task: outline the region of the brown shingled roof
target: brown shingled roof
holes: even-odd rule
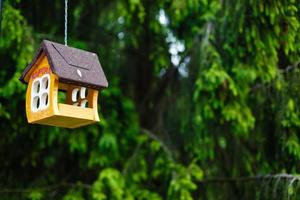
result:
[[[51,70],[59,77],[59,82],[70,83],[98,89],[107,87],[108,83],[98,58],[96,54],[86,51],[70,47],[64,45],[49,41],[43,40],[34,60],[33,60],[31,64],[26,67],[20,78],[21,81],[25,83],[24,79],[27,74],[34,65],[37,59],[38,59],[42,52],[44,52],[48,59],[50,66]]]

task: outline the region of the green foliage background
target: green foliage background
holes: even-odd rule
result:
[[[250,1],[234,0],[118,0],[107,1],[101,0],[69,1],[69,45],[96,52],[99,56],[110,85],[108,89],[102,91],[99,99],[101,123],[74,130],[27,124],[25,112],[25,96],[26,86],[21,84],[18,79],[22,71],[31,60],[42,39],[47,39],[63,43],[64,1],[50,0],[38,1],[5,0],[4,5],[0,44],[0,199],[50,199],[79,200],[83,199],[108,200],[136,199],[140,200],[241,199],[300,199],[299,179],[291,183],[290,179],[265,181],[261,180],[248,181],[210,182],[205,180],[217,177],[240,177],[284,173],[297,175],[300,171],[300,4],[298,0]]]

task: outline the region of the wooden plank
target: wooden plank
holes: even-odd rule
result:
[[[59,103],[58,106],[59,111],[59,115],[62,116],[74,118],[90,120],[94,120],[94,113],[93,109],[89,108],[84,108],[76,106],[65,104],[63,104]]]
[[[36,123],[45,125],[49,125],[61,127],[66,128],[75,128],[90,124],[95,123],[95,121],[91,120],[81,119],[69,117],[61,116],[53,116],[37,121]]]

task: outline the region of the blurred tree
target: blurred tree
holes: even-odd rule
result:
[[[62,1],[45,0],[41,2],[37,0],[25,1],[12,0],[4,2],[0,49],[1,68],[0,73],[0,160],[0,199],[100,199],[152,199],[188,200],[193,199],[253,199],[290,198],[299,199],[299,180],[284,177],[266,183],[263,179],[222,183],[213,184],[201,180],[212,177],[239,177],[278,173],[300,173],[300,73],[298,68],[300,61],[300,19],[299,2],[292,0],[259,1],[181,0],[133,0],[107,1],[101,0],[69,1],[69,45],[98,53],[110,84],[109,88],[101,92],[99,103],[102,123],[74,130],[27,124],[25,113],[25,86],[18,81],[21,72],[31,60],[41,40],[47,39],[63,43],[64,5]]]

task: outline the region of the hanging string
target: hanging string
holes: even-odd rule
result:
[[[65,16],[64,31],[64,40],[65,46],[69,45],[67,43],[67,32],[68,26],[67,28],[68,20],[68,0],[65,0]]]

